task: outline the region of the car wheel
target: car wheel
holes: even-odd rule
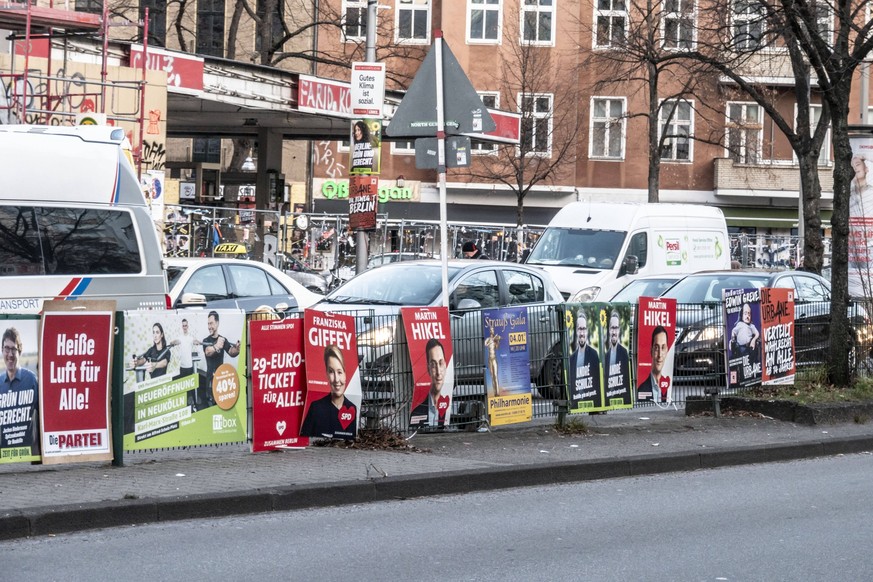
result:
[[[537,385],[541,396],[548,399],[562,399],[566,398],[562,351],[560,345],[556,344],[550,351],[544,362]]]

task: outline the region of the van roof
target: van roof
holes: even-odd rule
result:
[[[693,218],[715,218],[721,221],[725,220],[720,208],[694,204],[627,202],[606,203],[602,202],[573,202],[563,207],[550,222],[549,226],[572,228],[588,228],[606,230],[626,231],[642,216],[654,217],[674,217],[678,219]]]
[[[123,129],[105,126],[78,126],[72,127],[5,125],[0,127],[0,186],[0,200],[25,200],[51,202],[135,205],[147,205],[138,180],[122,148],[125,137]]]

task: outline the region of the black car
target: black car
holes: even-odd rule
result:
[[[722,290],[729,289],[771,287],[793,289],[795,293],[795,360],[798,367],[820,365],[825,362],[829,345],[830,323],[830,283],[822,277],[811,272],[791,271],[770,272],[729,270],[701,272],[684,277],[660,296],[677,300],[677,312],[674,375],[674,382],[678,384],[724,384],[725,364],[724,319],[723,315]],[[849,317],[854,330],[856,343],[866,345],[870,330],[870,323],[866,313],[860,306],[849,306]]]

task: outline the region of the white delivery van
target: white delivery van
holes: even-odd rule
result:
[[[38,313],[46,299],[115,299],[118,309],[167,308],[168,296],[161,249],[145,198],[133,169],[121,146],[124,134],[120,128],[97,126],[61,127],[8,125],[0,127],[0,313]]]
[[[574,202],[561,209],[549,224],[524,262],[530,265],[541,267],[549,273],[566,299],[576,302],[607,301],[629,282],[637,277],[662,274],[681,275],[701,270],[730,268],[730,255],[726,222],[720,209],[701,205],[658,203],[604,203]]]

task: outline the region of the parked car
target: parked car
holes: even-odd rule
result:
[[[277,256],[277,267],[287,275],[311,291],[323,295],[327,293],[328,289],[328,282],[326,278],[314,270],[308,268],[305,264],[295,257],[286,255],[279,253]]]
[[[310,291],[274,267],[258,262],[232,259],[194,258],[167,258],[166,263],[171,307],[239,308],[251,312],[262,306],[268,306],[279,312],[301,310],[314,304],[323,297]]]
[[[407,252],[400,252],[394,251],[375,255],[369,258],[367,268],[371,268],[396,262],[403,262],[433,258],[423,253]]]
[[[818,365],[825,361],[829,347],[830,315],[830,284],[825,278],[810,272],[790,271],[771,272],[730,270],[700,272],[684,277],[661,295],[677,300],[676,340],[674,378],[677,383],[693,383],[712,380],[725,372],[724,347],[724,321],[722,313],[722,293],[724,289],[773,287],[793,289],[795,293],[795,360],[798,367]],[[857,344],[869,345],[870,321],[862,307],[854,305],[849,308],[850,321],[853,327]]]
[[[448,286],[454,354],[456,384],[484,384],[481,309],[525,305],[537,311],[531,313],[528,336],[532,379],[540,386],[552,386],[547,397],[558,397],[561,382],[561,350],[559,330],[563,324],[562,296],[548,274],[541,270],[519,264],[494,261],[450,260],[448,264]],[[328,294],[315,308],[326,311],[345,311],[358,313],[358,346],[364,383],[391,382],[394,339],[400,306],[438,306],[443,304],[442,293],[441,263],[433,260],[394,262],[362,273]]]
[[[643,277],[631,281],[611,298],[609,302],[620,302],[637,303],[640,297],[658,297],[678,281],[683,276],[679,275],[659,275],[655,276]]]

